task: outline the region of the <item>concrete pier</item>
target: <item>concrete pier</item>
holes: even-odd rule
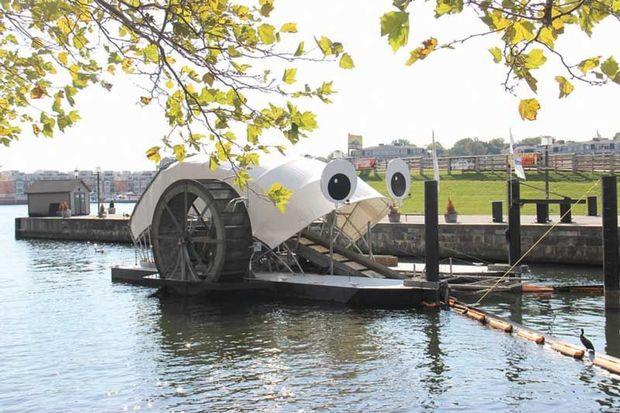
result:
[[[105,218],[98,218],[95,216],[79,216],[67,218],[55,217],[27,217],[15,219],[15,239],[29,238],[83,241],[131,243],[131,239],[128,224],[129,219],[121,215],[112,215]]]

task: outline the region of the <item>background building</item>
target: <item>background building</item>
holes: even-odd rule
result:
[[[405,157],[425,156],[428,150],[412,145],[381,144],[380,144],[379,145],[350,151],[350,157],[354,159],[365,158],[375,158],[381,160],[389,160],[394,158]]]

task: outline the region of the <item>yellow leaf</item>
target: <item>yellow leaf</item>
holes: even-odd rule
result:
[[[542,49],[533,49],[530,53],[526,55],[525,64],[526,69],[537,69],[545,63],[547,59],[544,54]]]
[[[165,85],[168,89],[172,89],[174,85],[173,81],[169,79],[169,80],[166,81]]]
[[[409,58],[406,63],[407,66],[410,66],[418,60],[422,60],[426,58],[429,54],[435,50],[437,45],[437,39],[431,37],[423,42],[422,46],[417,48],[412,51]]]
[[[340,67],[344,69],[351,69],[355,67],[354,63],[351,57],[348,53],[344,53],[341,58],[339,64]]]
[[[209,159],[209,168],[211,171],[215,171],[217,168],[219,164],[219,162],[216,156],[215,155],[211,155]]]
[[[267,24],[263,24],[258,27],[257,31],[260,38],[263,43],[268,45],[273,43],[276,41],[275,30],[274,26]]]
[[[290,33],[297,33],[297,24],[295,23],[290,22],[288,23],[283,24],[280,30],[281,32]]]
[[[185,147],[183,144],[177,144],[173,146],[173,153],[176,159],[180,162],[184,160],[186,156],[186,152]]]
[[[562,98],[568,96],[574,89],[574,87],[565,77],[561,76],[556,76],[555,79],[558,83],[559,89],[559,98]]]
[[[154,146],[147,150],[146,153],[147,158],[157,164],[161,161],[161,156],[159,152],[160,151],[160,147],[158,146]]]
[[[63,65],[67,65],[68,63],[68,56],[66,52],[60,52],[58,55],[58,59]]]
[[[282,80],[286,83],[290,84],[294,83],[296,79],[295,78],[297,70],[296,68],[288,68],[290,69],[285,69]]]
[[[520,101],[519,108],[519,113],[522,119],[532,121],[536,120],[538,111],[540,109],[540,105],[537,99],[533,98],[529,99],[525,99]]]
[[[139,98],[141,99],[140,100],[143,105],[147,105],[151,102],[152,98],[151,97],[143,96]]]
[[[38,136],[41,131],[40,127],[36,124],[33,123],[32,126],[33,134],[34,132],[35,136]]]
[[[521,20],[516,22],[511,26],[510,31],[512,35],[511,41],[514,45],[522,41],[528,41],[533,40],[535,36],[533,32],[535,26],[530,22]]]
[[[321,50],[324,56],[327,56],[333,54],[332,47],[333,43],[330,39],[324,36],[317,40],[315,37],[315,41]]]
[[[540,32],[539,37],[538,35],[538,40],[545,44],[551,48],[553,49],[556,36],[553,30],[548,27],[543,27]]]
[[[501,62],[502,58],[502,54],[501,50],[497,47],[494,47],[489,49],[489,52],[492,54],[494,62],[497,63]]]
[[[579,70],[584,74],[595,68],[599,66],[601,56],[597,56],[592,58],[586,59],[580,62],[578,66]]]
[[[268,198],[272,201],[281,213],[284,213],[286,209],[286,206],[292,195],[292,191],[291,191],[278,182],[272,184],[267,193]]]

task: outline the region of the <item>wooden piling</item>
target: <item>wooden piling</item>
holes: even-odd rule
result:
[[[515,179],[508,180],[508,231],[509,253],[509,264],[514,265],[521,256],[521,245],[520,222],[520,186],[519,181]]]
[[[611,309],[620,309],[620,280],[618,242],[618,237],[617,180],[616,176],[604,176],[602,179],[602,208],[603,254],[603,267],[604,277],[605,299],[606,308]]]
[[[431,180],[425,182],[425,265],[426,280],[432,282],[439,282],[439,249],[438,226],[438,188],[437,181]]]

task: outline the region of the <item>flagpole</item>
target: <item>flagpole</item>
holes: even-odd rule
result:
[[[510,127],[509,129],[509,137],[510,141],[509,146],[509,163],[510,169],[509,178],[509,193],[508,208],[510,211],[510,204],[512,200],[512,184],[511,182],[512,180],[513,171],[514,155],[513,140],[512,131]]]

